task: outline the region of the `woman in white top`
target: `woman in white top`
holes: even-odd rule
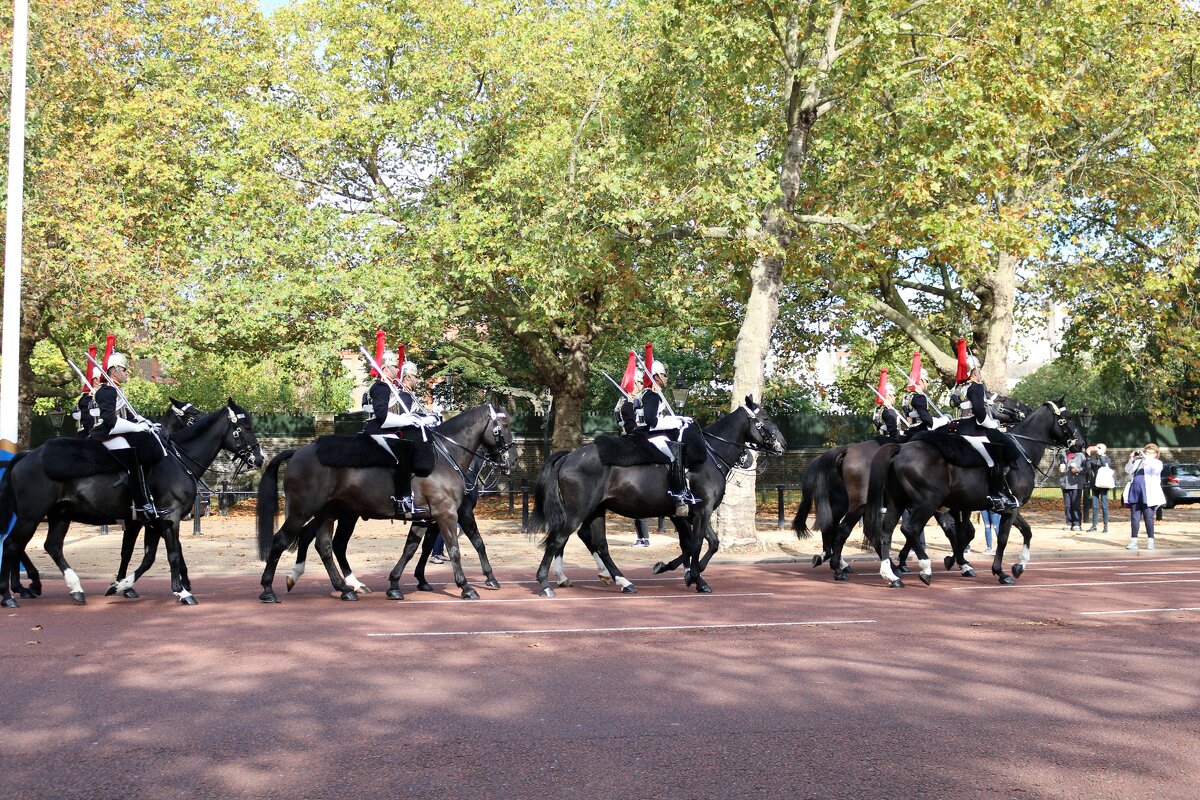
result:
[[[1165,497],[1161,488],[1161,477],[1162,465],[1159,447],[1153,443],[1149,443],[1143,448],[1132,452],[1125,466],[1125,472],[1132,477],[1131,482],[1126,486],[1123,501],[1129,505],[1131,510],[1131,539],[1126,549],[1134,550],[1138,548],[1139,521],[1144,520],[1148,542],[1147,549],[1155,550],[1154,535],[1154,518],[1157,507],[1165,505]]]

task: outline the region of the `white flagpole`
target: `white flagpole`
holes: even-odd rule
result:
[[[12,453],[17,451],[20,354],[20,326],[25,118],[26,71],[28,40],[28,0],[15,0],[12,54],[12,81],[10,99],[10,118],[5,259],[4,265],[3,324],[0,334],[0,351],[3,357],[0,369],[0,450]]]

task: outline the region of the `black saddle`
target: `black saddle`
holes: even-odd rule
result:
[[[122,472],[124,468],[103,444],[101,440],[77,437],[59,437],[47,441],[43,446],[43,464],[47,477],[53,480],[62,481]],[[151,467],[161,461],[165,455],[158,440],[152,433],[140,431],[123,435],[136,452],[139,462],[146,467]]]
[[[402,438],[388,442],[396,457],[391,457],[367,434],[349,435],[327,435],[316,438],[317,459],[322,465],[332,468],[380,468],[394,469],[400,460],[404,460],[406,455],[397,451],[403,448],[411,448],[413,476],[426,477],[431,474],[436,464],[437,455],[430,443],[417,439]]]
[[[934,446],[948,463],[962,468],[986,467],[986,463],[976,449],[960,435],[949,430],[945,426],[934,430],[918,431],[910,441],[922,441]],[[999,461],[1006,464],[1016,463],[1021,457],[1021,452],[1009,437],[998,431],[987,429],[979,429],[979,435],[987,434],[988,440],[987,446],[994,459],[999,455]]]
[[[607,466],[625,467],[649,464],[669,464],[671,460],[649,441],[649,436],[641,431],[622,436],[599,435],[595,440],[601,463]],[[702,431],[694,424],[683,429],[684,460],[688,470],[694,470],[700,468],[708,458]]]

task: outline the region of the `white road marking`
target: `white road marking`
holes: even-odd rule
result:
[[[724,593],[718,594],[690,593],[666,595],[625,595],[618,592],[609,592],[603,595],[584,597],[557,597],[552,599],[541,597],[481,599],[477,601],[470,601],[472,605],[487,603],[551,603],[589,601],[615,601],[619,598],[620,602],[685,599],[697,598],[764,597],[774,596],[774,592],[752,593]],[[461,599],[439,599],[435,600],[422,600],[409,605],[440,604],[444,603],[460,605],[465,601]]]
[[[450,636],[513,635],[535,635],[585,633],[672,631],[808,626],[866,624],[876,623],[872,618],[858,620],[814,620],[783,622],[756,622],[700,625],[655,626],[544,629],[517,630],[447,631],[382,633],[368,633],[367,637],[427,637]]]
[[[1200,574],[1200,570],[1175,570],[1171,571],[1143,572],[1127,572],[1115,573],[1116,575],[1127,576],[1163,575],[1188,574]]]
[[[1027,589],[1096,586],[1118,586],[1146,584],[1193,583],[1200,583],[1200,579],[1170,579],[1159,581],[1144,580],[1140,581],[1120,581],[1084,582],[1042,584],[1017,584],[1020,588]],[[997,584],[992,585],[964,586],[950,587],[951,590],[1007,589],[1014,587]]]
[[[1170,612],[1189,612],[1200,611],[1200,607],[1182,607],[1180,608],[1163,608],[1145,609],[1113,610],[1080,612],[1081,615],[1108,615],[1131,614]]]

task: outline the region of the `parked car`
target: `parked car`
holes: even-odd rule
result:
[[[1200,503],[1200,464],[1186,463],[1170,463],[1164,464],[1161,476],[1161,485],[1166,501],[1166,508],[1172,508],[1180,504]]]

